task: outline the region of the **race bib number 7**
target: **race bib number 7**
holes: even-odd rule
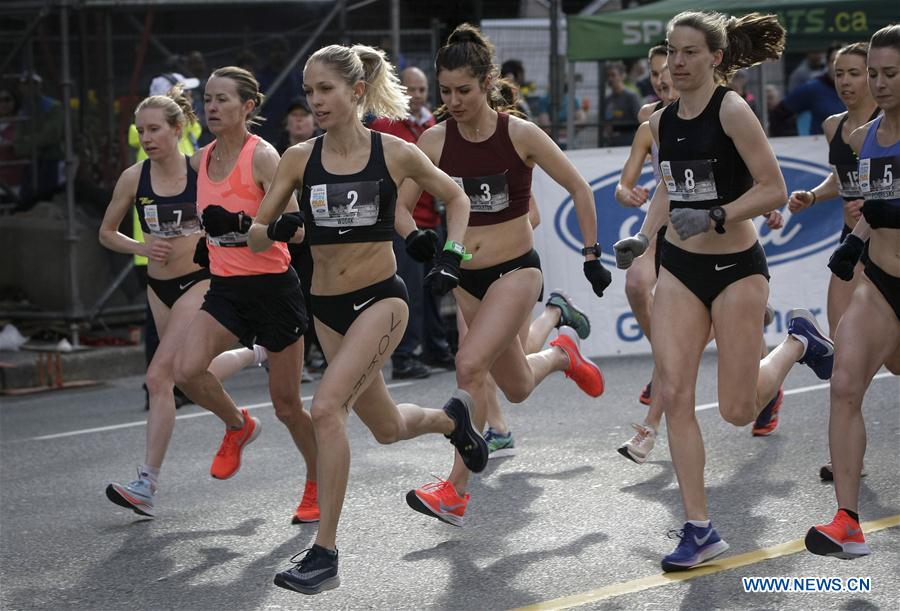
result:
[[[713,160],[668,161],[660,161],[660,171],[671,201],[692,202],[700,201],[717,200],[718,196],[716,184],[712,166]]]
[[[358,227],[374,225],[378,221],[380,206],[380,192],[381,180],[343,183],[310,185],[310,205],[314,223],[321,227]]]

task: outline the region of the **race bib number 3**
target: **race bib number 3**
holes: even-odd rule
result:
[[[671,201],[691,202],[717,200],[718,196],[714,174],[712,168],[713,160],[668,161],[660,161],[660,171]]]
[[[867,199],[900,199],[900,176],[897,175],[900,170],[900,156],[891,157],[860,158],[859,167],[859,187],[862,195]]]
[[[310,206],[315,224],[320,227],[358,227],[374,225],[378,221],[380,206],[380,192],[381,180],[343,183],[310,185]]]
[[[509,196],[508,185],[505,174],[477,177],[452,177],[464,191],[470,199],[471,212],[496,213],[509,207]]]
[[[845,198],[857,198],[861,197],[861,192],[859,184],[859,179],[858,166],[855,164],[837,164],[832,166],[833,172],[839,184],[839,195]]]

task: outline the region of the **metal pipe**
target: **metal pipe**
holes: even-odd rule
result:
[[[401,56],[400,18],[400,11],[399,0],[391,0],[390,9],[391,32],[392,50],[393,63],[399,70],[399,60]]]
[[[76,318],[82,316],[83,312],[78,283],[77,245],[78,239],[75,222],[75,205],[74,186],[76,161],[73,150],[73,129],[70,103],[72,88],[70,69],[69,30],[69,0],[62,0],[60,7],[60,27],[62,39],[62,100],[64,124],[64,140],[65,152],[64,163],[66,179],[67,230],[66,240],[68,249],[69,279],[69,317]],[[78,345],[78,336],[76,330],[73,335],[73,345]]]
[[[313,33],[307,38],[305,43],[291,59],[274,81],[266,92],[266,96],[260,106],[260,110],[265,107],[267,100],[271,99],[273,95],[285,80],[290,73],[305,55],[309,49],[317,40],[321,34],[330,23],[341,11],[341,3],[335,3],[331,11],[319,24]]]
[[[559,20],[559,0],[550,0],[550,41],[549,64],[550,90],[549,110],[550,114],[550,133],[551,137],[555,142],[559,142],[559,126],[558,121],[560,104],[559,77],[559,65],[557,59],[559,34],[558,30]]]
[[[567,146],[567,150],[574,150],[575,136],[575,115],[576,111],[575,104],[575,63],[571,61],[567,63],[567,72],[566,76],[567,82],[567,89],[566,102],[568,110],[566,120]]]
[[[0,74],[2,74],[7,67],[29,41],[34,31],[43,18],[48,14],[49,10],[46,6],[40,9],[38,14],[26,27],[22,33],[19,41],[15,44],[6,57],[0,64]]]

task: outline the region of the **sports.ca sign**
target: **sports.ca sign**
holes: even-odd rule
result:
[[[539,171],[535,175],[533,190],[541,212],[542,224],[536,231],[536,248],[541,255],[547,291],[559,287],[570,293],[577,303],[586,306],[591,316],[593,333],[584,346],[586,353],[595,356],[648,352],[649,347],[631,313],[624,292],[625,272],[614,271],[612,285],[601,300],[596,298],[581,273],[582,242],[572,198],[545,174]],[[803,306],[824,315],[829,271],[825,266],[829,255],[837,245],[843,221],[840,201],[822,202],[793,216],[783,205],[784,227],[770,231],[761,218],[755,220],[767,256],[771,275],[769,300],[777,312],[776,322],[768,328],[767,339],[771,344],[779,341],[784,332],[783,314],[793,307]],[[620,206],[615,200],[614,191],[628,152],[625,148],[570,151],[569,157],[592,187],[598,220],[598,239],[603,251],[602,260],[607,267],[615,268],[612,246],[616,241],[638,232],[646,210]],[[821,137],[772,139],[772,144],[784,176],[788,192],[812,188],[830,173],[825,140]],[[656,182],[647,164],[638,182],[652,192]]]

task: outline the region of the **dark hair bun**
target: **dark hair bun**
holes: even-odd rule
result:
[[[477,31],[468,27],[465,24],[456,28],[451,34],[448,39],[448,45],[472,43],[481,46],[485,44],[484,40]]]

